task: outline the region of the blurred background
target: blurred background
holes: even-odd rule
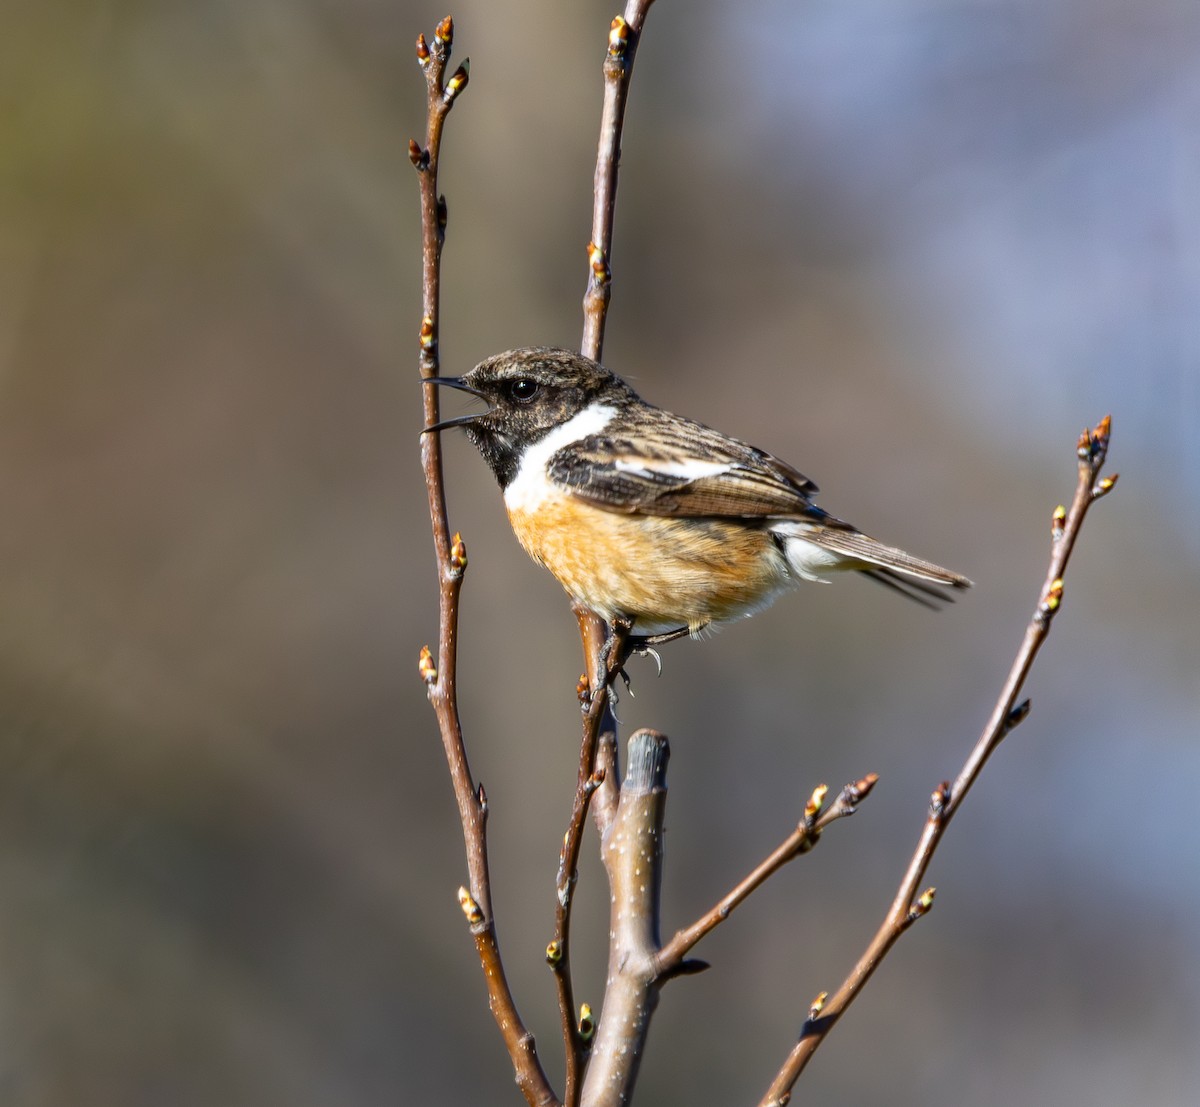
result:
[[[664,650],[664,675],[640,661],[620,719],[665,730],[673,742],[664,907],[668,927],[688,923],[789,831],[813,785],[880,773],[876,795],[812,854],[779,876],[697,951],[714,969],[667,988],[652,1031],[638,1101],[657,1105],[757,1103],[817,992],[838,985],[889,904],[935,783],[955,773],[993,703],[1043,579],[1052,509],[1074,490],[1076,435],[1111,410],[1119,490],[1091,516],[1069,576],[1063,613],[1028,687],[1035,709],[985,772],[931,869],[937,909],[905,938],[808,1070],[801,1094],[864,1103],[1193,1104],[1200,1101],[1200,857],[1193,824],[1200,776],[1200,377],[1200,9],[1190,0],[744,0],[737,4],[659,2],[650,14],[627,120],[606,358],[649,398],[772,449],[822,485],[821,505],[885,539],[969,574],[978,587],[938,617],[858,579],[805,588],[749,622]],[[518,1104],[455,895],[466,866],[443,754],[416,670],[417,649],[436,636],[434,569],[417,448],[418,208],[406,140],[422,133],[424,90],[411,47],[447,10],[412,0],[220,0],[75,4],[8,0],[0,49],[0,1098],[12,1105]],[[578,344],[608,4],[459,0],[456,51],[474,66],[449,126],[441,179],[449,204],[441,355],[448,374],[521,343]],[[474,771],[488,786],[498,927],[517,996],[557,1080],[556,1012],[543,954],[577,754],[578,639],[562,593],[511,539],[492,478],[464,439],[447,439],[451,517],[471,549],[462,616],[461,703]],[[576,919],[577,995],[600,1002],[607,899],[590,831]]]

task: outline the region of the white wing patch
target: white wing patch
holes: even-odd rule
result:
[[[516,475],[504,490],[504,500],[509,511],[532,511],[555,492],[546,474],[546,466],[551,456],[563,447],[604,430],[615,414],[617,409],[608,404],[592,403],[525,450]]]
[[[662,475],[680,478],[686,480],[696,480],[725,473],[735,468],[734,464],[727,462],[717,462],[683,458],[660,459],[619,457],[614,460],[614,467],[617,471],[649,476]]]

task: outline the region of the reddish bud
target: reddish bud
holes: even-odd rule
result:
[[[437,680],[438,674],[431,650],[428,646],[423,646],[420,652],[418,666],[421,679],[428,685],[434,684]]]

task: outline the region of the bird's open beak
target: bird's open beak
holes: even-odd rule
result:
[[[460,377],[431,377],[423,379],[423,383],[449,387],[466,392],[485,400],[488,399],[484,393],[468,384]],[[454,427],[468,425],[488,412],[484,411],[460,416],[441,421],[422,430],[422,434],[440,431]]]

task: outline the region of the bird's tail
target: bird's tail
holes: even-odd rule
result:
[[[785,539],[785,552],[790,565],[801,577],[820,580],[827,571],[856,570],[925,606],[936,607],[932,601],[953,602],[953,592],[971,587],[972,582],[962,575],[878,541],[844,524],[831,526],[807,523],[791,523],[773,529]]]

